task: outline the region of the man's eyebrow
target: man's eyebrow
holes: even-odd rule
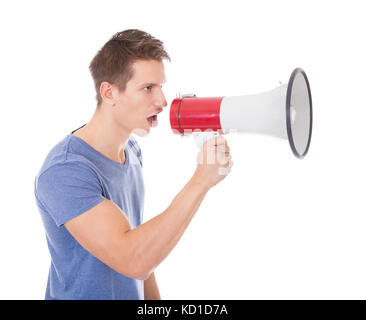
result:
[[[141,86],[159,86],[166,83],[168,81],[164,80],[161,84],[159,83],[148,82],[146,83],[141,84]]]

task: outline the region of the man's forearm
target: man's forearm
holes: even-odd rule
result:
[[[130,258],[130,262],[138,271],[142,278],[146,279],[153,271],[168,255],[175,246],[183,234],[207,193],[209,189],[198,177],[194,176],[192,178],[177,195],[166,210],[164,212],[143,224],[127,232],[124,237],[124,247],[127,253]]]

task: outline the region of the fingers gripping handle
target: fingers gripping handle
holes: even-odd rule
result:
[[[193,137],[198,148],[201,149],[204,143],[212,138],[213,138],[219,135],[219,133],[217,132],[194,132],[193,135]],[[221,175],[225,176],[229,174],[230,170],[230,168],[228,167],[220,167],[218,170],[218,174]]]
[[[218,132],[193,132],[193,137],[198,148],[201,149],[204,143],[212,138],[213,138],[219,134]]]

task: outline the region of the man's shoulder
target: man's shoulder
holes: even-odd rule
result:
[[[70,136],[71,135],[67,135],[53,147],[48,153],[39,171],[37,176],[41,176],[44,173],[48,171],[61,170],[69,168],[84,168],[88,167],[93,170],[93,167],[89,160],[81,155],[72,153],[69,152]]]

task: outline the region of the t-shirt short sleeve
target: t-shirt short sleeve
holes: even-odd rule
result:
[[[105,199],[102,192],[102,187],[97,175],[88,165],[77,160],[72,162],[66,162],[54,165],[46,170],[37,178],[36,187],[36,192],[38,199],[53,219],[58,227],[71,219],[87,211]]]

